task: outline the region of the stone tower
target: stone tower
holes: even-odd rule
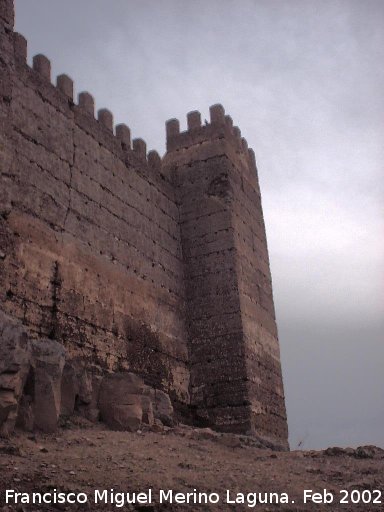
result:
[[[167,122],[167,153],[164,160],[165,168],[175,186],[180,210],[181,243],[185,267],[188,343],[190,362],[190,387],[191,403],[200,422],[222,430],[242,433],[251,432],[275,443],[279,439],[282,445],[286,444],[287,428],[279,350],[267,246],[255,157],[253,152],[221,105],[215,105],[210,108],[211,122],[202,127],[200,112],[188,113],[188,130],[180,133],[178,120],[173,119]]]

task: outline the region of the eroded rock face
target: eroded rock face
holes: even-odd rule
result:
[[[95,422],[99,419],[98,398],[102,376],[92,371],[92,369],[87,369],[75,362],[66,362],[64,367],[61,385],[61,415],[68,417],[75,413],[80,415],[93,422]]]
[[[98,402],[102,420],[112,429],[119,430],[135,431],[139,429],[143,419],[143,393],[145,385],[142,379],[133,373],[126,372],[107,375],[101,382]]]
[[[135,374],[127,372],[108,375],[101,382],[99,397],[99,406],[102,420],[111,428],[117,430],[122,430],[135,431],[139,429],[142,423],[152,426],[156,419],[167,425],[174,425],[173,412],[173,408],[168,395],[160,390],[156,390],[145,385],[142,379]]]
[[[134,432],[141,428],[143,414],[141,397],[137,395],[127,395],[125,403],[121,404],[112,403],[103,408],[102,417],[105,423],[113,430],[127,431]]]
[[[154,418],[161,421],[163,425],[170,427],[174,425],[174,411],[171,400],[168,395],[164,392],[160,390],[148,387],[145,392],[150,398],[153,405],[153,412]]]
[[[34,427],[45,432],[54,432],[57,428],[57,424],[61,408],[61,383],[63,370],[65,362],[65,348],[60,344],[54,340],[33,340],[32,345],[33,354],[32,363],[34,374],[33,405],[34,413]]]
[[[16,424],[19,403],[28,374],[32,355],[32,351],[30,342],[24,329],[15,321],[0,311],[0,435],[10,436]]]
[[[46,432],[52,432],[56,430],[60,411],[61,393],[61,381],[65,358],[65,348],[60,344],[52,340],[36,340],[30,341],[26,332],[21,324],[0,311],[0,434],[9,436],[13,431],[16,424],[27,430],[37,428]]]
[[[62,379],[61,386],[61,414],[66,417],[70,416],[75,412],[76,399],[79,389],[76,371],[73,365],[69,363],[66,363],[63,369]]]
[[[79,414],[94,422],[99,420],[99,416],[111,429],[118,430],[137,431],[142,424],[151,425],[155,423],[170,426],[174,424],[173,409],[169,396],[164,392],[147,386],[141,378],[134,373],[126,372],[110,374],[103,377],[91,368],[85,367],[81,361],[66,361],[66,353],[64,347],[54,340],[46,339],[30,340],[23,326],[0,311],[0,435],[11,435],[16,425],[24,430],[32,431],[36,429],[49,433],[57,430],[59,415],[68,416]]]

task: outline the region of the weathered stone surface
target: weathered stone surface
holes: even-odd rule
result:
[[[32,352],[30,343],[25,330],[20,324],[0,311],[0,435],[10,435],[14,428],[16,422],[19,403],[22,393],[24,385],[28,375]]]
[[[132,371],[144,377],[146,384],[167,394],[151,401],[154,417],[170,424],[174,419],[167,393],[179,413],[192,404],[195,422],[224,431],[247,433],[287,446],[287,427],[279,350],[266,239],[255,156],[220,104],[210,108],[211,122],[201,125],[199,112],[188,114],[188,130],[181,132],[179,120],[167,122],[167,153],[162,161],[152,152],[146,157],[146,142],[131,136],[127,127],[118,127],[114,136],[112,114],[104,109],[96,121],[92,96],[88,93],[79,94],[79,105],[73,105],[71,79],[62,75],[56,88],[50,81],[50,63],[44,56],[35,57],[33,70],[25,62],[25,42],[13,35],[13,1],[0,0],[0,161],[2,173],[0,180],[0,306],[5,312],[22,321],[34,338],[52,338],[66,346],[69,361],[82,361],[83,374],[76,369],[75,380],[66,369],[62,385],[64,398],[62,407],[59,399],[58,378],[38,370],[36,389],[50,403],[44,419],[34,400],[35,421],[53,429],[60,407],[64,414],[74,411],[96,420],[98,384],[91,369],[98,368],[100,373]],[[138,395],[127,391],[127,381],[124,393],[115,396],[115,426],[134,428],[142,411],[141,420],[153,421],[149,402],[125,404],[123,394]],[[29,424],[29,404],[24,402],[20,421]]]
[[[152,401],[150,397],[145,395],[142,395],[141,399],[142,411],[142,422],[150,426],[154,424],[154,414],[153,405]]]
[[[10,28],[13,27],[14,21],[14,9],[13,0],[0,0],[0,21]]]
[[[69,363],[65,363],[63,370],[61,384],[61,403],[60,414],[64,416],[71,416],[75,410],[76,398],[78,394],[79,390],[78,380],[74,366]]]
[[[17,418],[16,426],[26,431],[34,431],[35,422],[33,400],[31,395],[24,394],[21,398],[19,404]]]
[[[102,409],[102,417],[104,421],[111,429],[115,430],[128,431],[133,432],[138,430],[142,423],[143,410],[142,409],[141,397],[132,394],[131,398],[127,397],[127,402],[132,402],[121,405],[113,404],[105,405]]]
[[[223,431],[252,434],[269,445],[287,449],[287,427],[277,334],[265,232],[255,160],[240,132],[225,115],[221,105],[211,107],[211,124],[199,127],[198,114],[188,115],[189,129],[179,134],[175,121],[168,125],[167,140],[167,152],[161,169],[171,176],[179,197],[182,247],[186,266],[185,279],[187,298],[187,319],[191,368],[190,384],[191,402],[196,408],[196,422]]]
[[[57,424],[61,408],[61,382],[63,370],[65,362],[65,350],[63,346],[57,342],[52,340],[43,339],[32,341],[33,351],[33,357],[32,361],[34,385],[33,392],[34,427],[45,432],[54,432],[57,428]]]
[[[123,404],[127,395],[142,395],[145,388],[144,382],[140,377],[133,373],[129,372],[120,372],[107,375],[103,378],[100,388],[99,397],[99,404],[106,403],[109,401]]]
[[[100,384],[103,376],[94,373],[89,369],[85,369],[82,364],[80,366],[74,362],[65,362],[61,384],[61,410],[60,414],[65,417],[76,413],[95,423],[99,418],[98,400]]]
[[[169,396],[164,392],[160,390],[151,388],[147,388],[144,392],[149,396],[153,406],[153,414],[154,418],[161,421],[164,425],[169,426],[173,426],[175,422],[174,417],[174,410]]]
[[[109,426],[114,429],[131,431],[139,428],[141,423],[153,426],[155,419],[160,420],[165,425],[170,426],[174,424],[173,408],[169,396],[165,393],[145,385],[142,379],[133,373],[126,372],[107,375],[101,382],[98,403],[101,415],[101,419]]]
[[[79,385],[78,390],[78,394],[76,398],[76,412],[93,422],[98,421],[100,412],[98,406],[99,391],[102,380],[102,376],[93,373],[82,368],[77,370],[77,376]]]
[[[145,386],[141,378],[132,373],[127,372],[108,375],[102,380],[100,387],[98,403],[101,415],[101,419],[112,429],[134,431],[140,427],[143,416],[143,393]],[[148,416],[149,410],[148,403],[146,403],[146,413]]]

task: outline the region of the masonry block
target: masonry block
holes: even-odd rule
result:
[[[74,90],[74,86],[73,81],[68,75],[62,74],[58,76],[57,77],[57,88],[62,92],[72,101],[73,101]]]
[[[98,121],[109,130],[113,132],[113,116],[111,112],[109,110],[105,109],[100,109],[98,112]]]
[[[116,137],[121,141],[125,148],[131,148],[131,132],[129,128],[129,127],[124,124],[118,124],[115,129],[116,133]]]
[[[134,153],[142,160],[146,160],[146,144],[144,140],[139,138],[132,140],[133,149]]]
[[[187,118],[188,130],[190,130],[197,129],[201,127],[201,116],[200,112],[196,111],[192,111],[187,114]]]
[[[33,56],[33,69],[39,73],[39,74],[45,78],[50,81],[51,79],[51,65],[50,60],[44,55],[40,54]]]
[[[217,104],[210,107],[210,113],[211,123],[214,125],[220,125],[225,124],[225,111],[222,105],[218,104]]]
[[[160,170],[161,166],[161,158],[157,151],[153,151],[153,150],[148,153],[148,163],[150,167],[156,170]]]
[[[93,96],[91,94],[87,92],[81,92],[78,96],[78,105],[85,111],[93,116],[94,116],[95,105]]]
[[[17,62],[22,63],[26,63],[27,61],[27,40],[22,35],[18,33],[14,33],[14,44],[15,58]]]

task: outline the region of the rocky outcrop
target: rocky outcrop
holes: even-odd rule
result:
[[[47,432],[53,432],[57,427],[57,423],[60,411],[61,393],[61,381],[65,358],[65,351],[62,345],[52,340],[44,339],[30,341],[23,326],[0,311],[0,435],[9,436],[17,425],[26,430],[38,429]]]
[[[107,375],[101,383],[99,397],[99,407],[101,415],[101,419],[111,428],[115,430],[120,430],[135,431],[139,429],[143,420],[148,423],[153,422],[153,416],[152,403],[144,393],[145,385],[142,379],[133,373],[126,372]]]
[[[140,377],[131,372],[114,373],[103,376],[94,369],[85,367],[83,361],[67,361],[64,347],[58,342],[48,339],[29,340],[25,329],[17,322],[0,312],[0,434],[9,436],[16,425],[24,430],[32,431],[36,429],[47,433],[54,432],[57,428],[60,416],[69,417],[76,413],[94,422],[100,419],[113,430],[137,431],[143,424],[150,425],[154,424],[170,426],[174,424],[173,408],[169,396],[162,391],[147,386]]]
[[[29,370],[32,354],[31,344],[24,329],[15,321],[0,311],[0,435],[7,436],[11,434],[16,424],[19,403],[20,401]]]
[[[127,372],[117,373],[106,376],[101,383],[99,397],[99,406],[102,419],[111,429],[133,431],[138,430],[142,424],[152,425],[155,423],[170,426],[174,424],[174,411],[169,396],[162,391],[146,386],[143,380],[135,374]]]
[[[98,399],[100,384],[102,376],[90,369],[86,369],[82,364],[74,362],[65,362],[61,384],[61,416],[68,417],[75,413],[80,415],[93,422],[98,421],[99,417]]]

